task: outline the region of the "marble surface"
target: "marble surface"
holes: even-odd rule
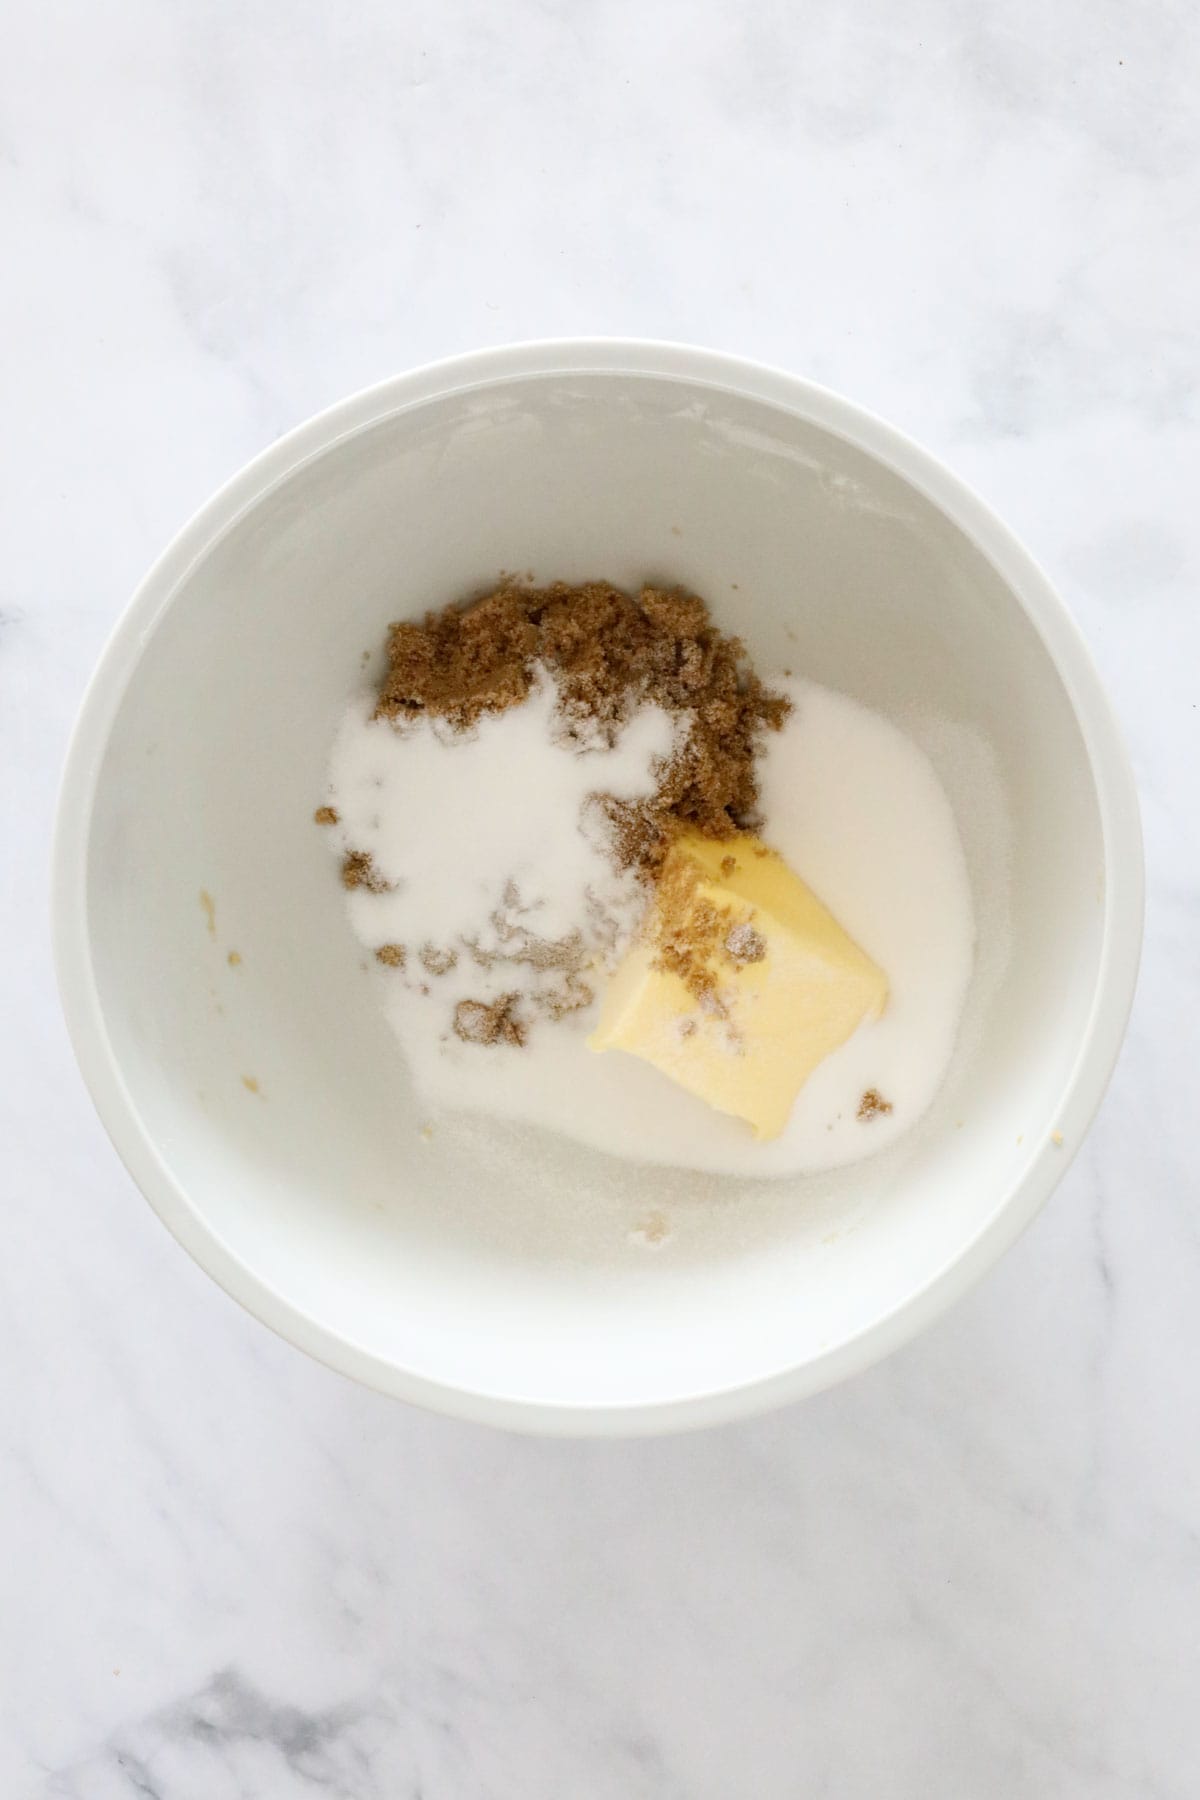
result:
[[[0,969],[0,1163],[6,1230],[0,1266],[0,1791],[7,1800],[417,1800],[668,1797],[1189,1800],[1200,1790],[1199,1151],[1200,855],[1190,788],[1199,766],[1200,16],[1190,4],[851,0],[806,8],[712,0],[231,5],[120,3],[10,8],[0,58],[0,750],[4,843]],[[1099,1123],[1049,1209],[983,1286],[925,1338],[847,1387],[760,1422],[679,1440],[585,1445],[521,1440],[428,1417],[346,1384],[245,1318],[172,1243],[117,1163],[76,1076],[53,990],[45,912],[50,817],[64,741],[90,667],[137,578],[180,523],[244,458],[342,393],[425,358],[520,337],[595,331],[691,339],[794,367],[878,409],[952,462],[1024,535],[1076,609],[1126,724],[1144,797],[1151,902],[1144,972],[1128,1044]]]

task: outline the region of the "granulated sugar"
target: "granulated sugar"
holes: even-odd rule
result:
[[[415,1030],[422,1048],[417,1064],[455,1037],[473,1048],[522,1046],[540,1019],[555,1020],[591,1001],[594,981],[627,941],[645,903],[645,890],[635,872],[618,867],[610,824],[594,796],[634,803],[654,793],[658,767],[671,756],[678,726],[659,706],[643,706],[617,729],[610,744],[581,747],[560,729],[557,686],[542,672],[523,704],[480,716],[465,730],[424,714],[399,722],[376,716],[374,696],[363,696],[349,708],[335,741],[330,771],[330,840],[341,852],[352,928],[383,966],[390,1012],[408,1045]]]

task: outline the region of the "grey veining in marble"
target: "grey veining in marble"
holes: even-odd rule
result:
[[[8,1800],[726,1800],[1192,1800],[1200,1790],[1200,1134],[1200,855],[1191,790],[1200,766],[1200,13],[1184,0],[923,0],[795,7],[716,0],[298,4],[118,3],[8,8],[0,57],[0,803],[6,852],[0,901],[0,1356],[0,1793]],[[882,412],[953,463],[1023,535],[1077,612],[1124,721],[1143,792],[1151,895],[1146,962],[1129,1041],[1097,1128],[1045,1215],[988,1281],[933,1332],[863,1379],[773,1418],[690,1439],[615,1445],[524,1442],[424,1416],[346,1385],[245,1318],[170,1242],[112,1154],[75,1074],[53,992],[45,912],[50,811],[65,738],[91,664],[135,581],[187,514],[263,443],[343,393],[428,357],[526,336],[592,331],[690,339],[797,368]]]

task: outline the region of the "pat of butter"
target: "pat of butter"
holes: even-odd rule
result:
[[[818,1064],[847,1040],[863,1020],[879,1016],[887,1000],[887,978],[783,860],[751,835],[721,842],[689,834],[677,840],[667,857],[646,925],[607,987],[591,1049],[619,1049],[640,1057],[715,1108],[749,1121],[757,1138],[772,1138],[782,1131],[797,1093]]]

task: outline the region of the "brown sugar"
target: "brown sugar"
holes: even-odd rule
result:
[[[752,924],[753,912],[699,897],[704,872],[692,856],[678,854],[667,861],[658,880],[651,938],[655,967],[676,975],[706,1012],[723,1015],[726,1009],[718,992],[718,976],[723,966],[732,972],[764,959],[767,953],[766,939]],[[723,873],[733,858],[725,856],[720,865]]]
[[[698,902],[682,924],[672,921],[669,913],[663,913],[656,945],[655,966],[677,976],[697,999],[703,1000],[714,994],[716,982],[712,967],[722,937],[727,927],[729,915],[708,902]]]
[[[731,961],[740,966],[745,966],[765,960],[767,952],[766,939],[749,922],[745,922],[732,927],[725,938],[724,949]]]
[[[566,973],[556,986],[534,992],[530,997],[531,1003],[540,1013],[552,1020],[558,1020],[591,1004],[594,997],[594,989],[575,972]]]
[[[455,1009],[453,1027],[456,1035],[464,1042],[481,1045],[505,1043],[520,1047],[526,1042],[526,1028],[515,1011],[521,996],[509,992],[490,1004],[478,1000],[466,999],[459,1001]]]
[[[404,969],[407,959],[405,946],[398,944],[386,943],[376,949],[375,954],[377,960],[386,966]]]
[[[399,720],[427,713],[467,730],[485,713],[502,711],[527,699],[541,666],[554,678],[563,733],[584,745],[611,741],[638,707],[652,703],[687,722],[673,755],[662,762],[654,796],[636,803],[597,796],[613,828],[617,857],[624,866],[656,874],[671,838],[683,828],[724,839],[759,823],[755,759],[764,730],[780,728],[791,706],[785,696],[770,692],[748,666],[741,642],[713,626],[704,600],[686,592],[646,586],[635,596],[601,580],[574,586],[559,582],[543,588],[507,585],[472,603],[428,613],[423,623],[395,623],[388,634],[388,668],[378,697],[377,715]]]
[[[427,943],[419,950],[419,959],[426,972],[431,975],[440,976],[449,972],[456,966],[458,959],[457,952],[451,948],[441,948],[431,943]]]
[[[382,893],[388,891],[388,884],[380,875],[369,852],[350,850],[344,857],[341,871],[343,884],[348,889],[363,887],[372,893]]]
[[[891,1114],[893,1110],[893,1104],[881,1096],[877,1090],[872,1088],[863,1093],[856,1115],[859,1121],[867,1122],[877,1116]]]
[[[327,805],[322,805],[314,811],[314,821],[321,825],[336,825],[339,821],[339,815],[334,807]]]

